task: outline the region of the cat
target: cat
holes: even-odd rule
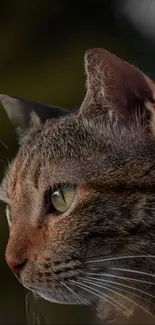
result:
[[[137,68],[103,49],[96,48],[88,50],[85,55],[85,67],[87,78],[87,91],[80,108],[72,112],[65,109],[55,108],[2,95],[0,100],[12,121],[21,126],[19,134],[19,151],[7,171],[1,184],[0,197],[6,204],[6,211],[10,232],[6,253],[6,262],[22,284],[46,300],[69,304],[86,304],[94,307],[101,322],[111,322],[120,312],[130,317],[136,305],[153,315],[155,311],[155,253],[155,98],[155,86],[152,80]]]

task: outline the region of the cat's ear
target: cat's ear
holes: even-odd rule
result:
[[[64,115],[69,114],[70,111],[66,109],[54,106],[42,104],[40,103],[29,101],[19,98],[13,97],[6,95],[0,95],[0,102],[4,108],[9,118],[15,127],[19,127],[22,129],[24,129],[28,127],[31,119],[33,123],[34,124],[38,125],[39,123],[43,123],[48,119],[56,118]]]
[[[105,50],[98,48],[88,50],[85,55],[85,68],[87,76],[87,92],[84,100],[81,106],[80,112],[83,116],[92,117],[94,118],[99,116],[106,117],[109,115],[115,114],[122,122],[126,124],[134,118],[136,111],[143,113],[146,108],[145,103],[149,101],[152,108],[155,104],[155,86],[152,80],[143,74],[140,70]]]

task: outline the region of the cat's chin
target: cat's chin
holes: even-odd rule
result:
[[[80,305],[85,304],[77,300],[72,297],[64,295],[55,295],[51,292],[50,291],[48,292],[44,292],[40,290],[41,291],[35,291],[36,294],[40,297],[44,299],[53,303],[62,304],[72,305],[76,305],[78,304]]]
[[[73,292],[69,291],[69,289],[65,291],[63,291],[61,287],[61,291],[60,293],[58,288],[58,290],[52,289],[31,287],[31,286],[26,284],[18,278],[19,282],[27,289],[33,292],[37,296],[53,303],[61,304],[74,305],[86,305],[88,302],[87,300],[87,303],[83,300],[85,299],[80,299],[78,295],[75,292],[73,295]]]

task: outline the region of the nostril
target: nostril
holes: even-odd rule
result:
[[[27,259],[25,258],[19,258],[15,256],[10,256],[6,255],[6,261],[11,270],[12,270],[18,277],[21,271],[24,267],[27,261]]]

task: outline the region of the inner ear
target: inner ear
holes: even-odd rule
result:
[[[80,114],[95,118],[99,116],[106,117],[109,113],[114,114],[125,124],[129,123],[134,117],[137,109],[141,115],[146,109],[145,102],[149,102],[153,104],[155,101],[155,86],[152,80],[139,70],[139,69],[114,55],[103,49],[99,48],[88,50],[85,55],[85,68],[87,76],[87,93],[81,107]],[[147,115],[150,116],[149,110]]]

